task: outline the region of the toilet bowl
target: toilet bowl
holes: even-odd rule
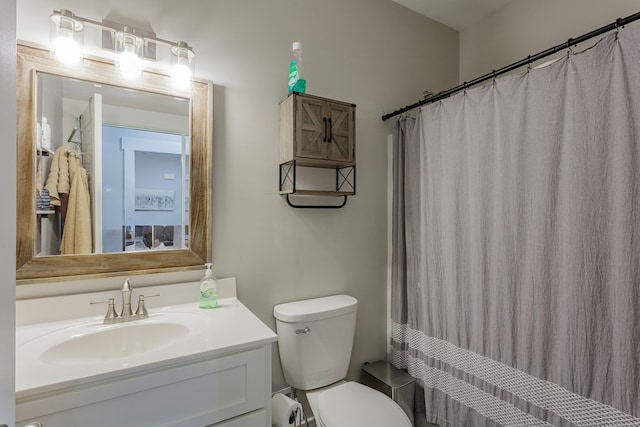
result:
[[[281,363],[285,379],[291,387],[305,392],[318,427],[411,427],[411,422],[400,406],[383,393],[356,382],[344,381],[349,365],[355,329],[357,306],[357,299],[347,295],[331,296],[281,304],[274,307]]]

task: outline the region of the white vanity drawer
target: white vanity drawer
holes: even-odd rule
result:
[[[143,427],[179,426],[190,427],[201,427],[231,420],[221,425],[232,427],[241,426],[265,425],[266,417],[264,410],[256,411],[265,407],[267,377],[266,366],[270,356],[266,354],[265,346],[250,350],[127,377],[123,376],[104,382],[97,382],[81,388],[71,388],[25,401],[18,401],[16,407],[17,427],[23,426],[30,421],[39,421],[46,427],[67,427],[75,425],[90,425],[94,427],[111,427],[115,425]],[[253,411],[257,412],[244,417],[234,420],[230,419]]]

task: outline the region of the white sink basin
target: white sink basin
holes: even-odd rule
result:
[[[140,323],[143,321],[134,321],[91,332],[74,335],[71,331],[63,331],[68,336],[50,347],[42,353],[41,360],[45,363],[70,365],[68,364],[91,363],[126,358],[157,349],[188,336],[189,328],[185,324],[177,323],[162,323],[158,322]]]
[[[93,365],[98,366],[113,363],[123,366],[129,366],[150,354],[156,354],[176,348],[182,348],[196,337],[201,336],[206,329],[206,318],[196,312],[174,311],[152,313],[149,318],[108,325],[103,325],[101,320],[94,319],[61,324],[44,329],[17,345],[17,354],[43,365],[67,366],[76,368]]]

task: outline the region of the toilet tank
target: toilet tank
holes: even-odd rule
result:
[[[349,295],[335,295],[325,297],[280,304],[274,307],[274,316],[276,320],[279,353],[285,379],[288,384],[296,389],[309,390],[325,386],[345,378],[350,361],[356,322],[357,300]]]

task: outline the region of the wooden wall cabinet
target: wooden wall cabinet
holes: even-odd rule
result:
[[[355,194],[355,115],[356,105],[311,95],[293,92],[280,103],[280,194],[287,195],[287,202],[294,207],[343,207],[347,196]],[[327,168],[335,170],[336,178],[335,190],[314,190],[297,188],[296,181],[298,167]],[[293,205],[288,198],[290,194],[313,196],[344,196],[344,203],[339,206],[307,206]]]

